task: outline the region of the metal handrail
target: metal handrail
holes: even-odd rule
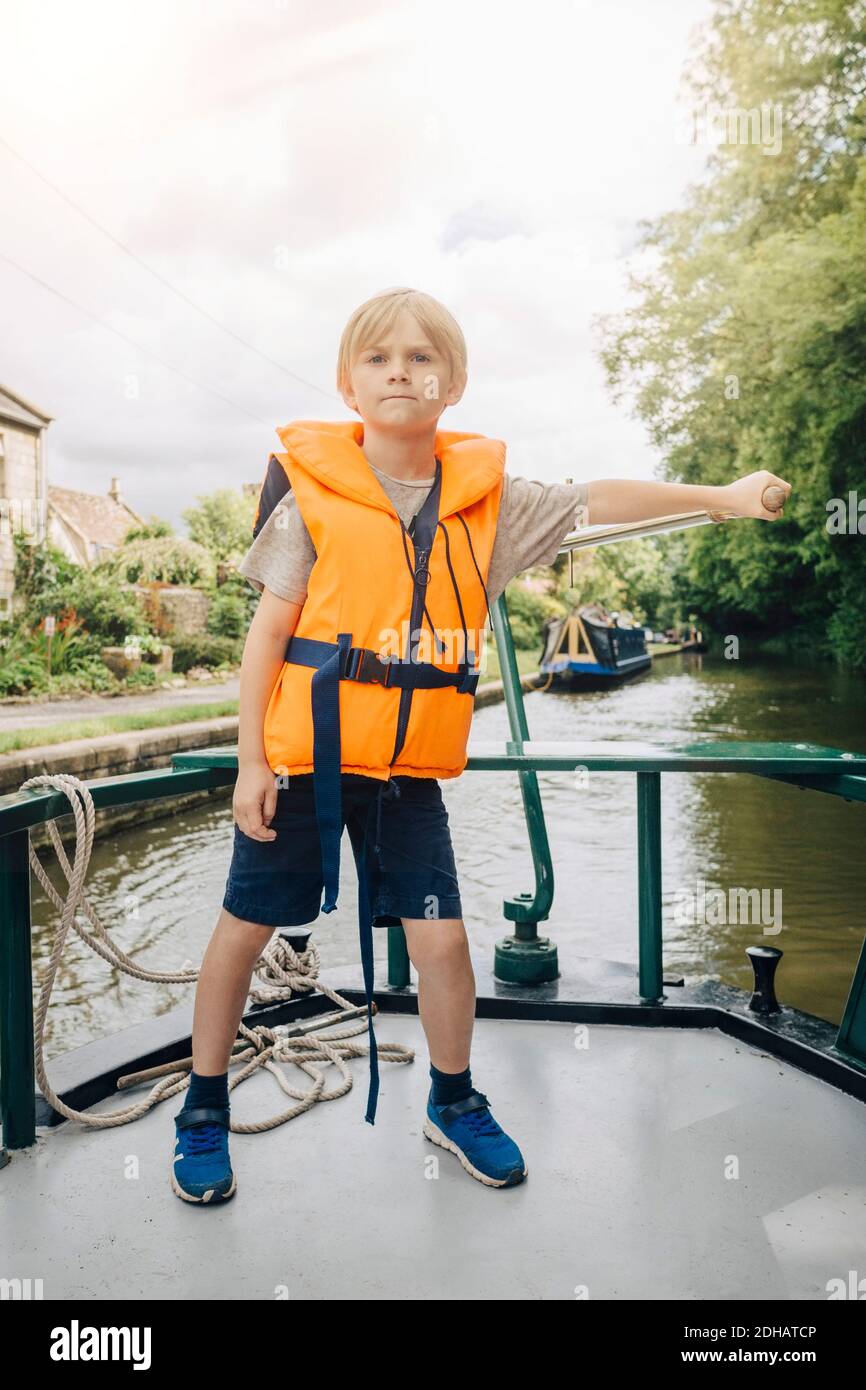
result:
[[[491,610],[512,737],[503,750],[469,746],[466,770],[515,771],[520,779],[536,881],[534,894],[522,893],[504,902],[504,915],[517,924],[517,936],[530,942],[539,921],[546,919],[553,901],[553,869],[537,778],[537,771],[586,769],[631,772],[637,777],[639,905],[639,993],[641,1004],[662,1002],[661,830],[660,783],[661,772],[745,772],[843,797],[850,801],[866,801],[866,755],[807,744],[714,743],[671,748],[632,743],[533,742],[530,737],[504,592]],[[35,1141],[35,1094],[30,896],[29,828],[69,813],[68,799],[58,791],[33,789],[0,797],[0,1125],[8,1148],[27,1147]],[[230,785],[237,776],[237,751],[230,747],[174,754],[171,767],[84,782],[97,810]],[[699,512],[612,527],[589,527],[566,536],[559,553],[719,521],[718,514]],[[866,1073],[866,946],[864,942],[836,1042],[841,1055]],[[408,984],[408,959],[402,927],[389,929],[389,981],[393,986]]]
[[[538,865],[550,864],[536,773],[542,770],[591,769],[634,773],[638,779],[639,993],[641,1002],[658,1001],[662,994],[660,779],[662,772],[745,772],[855,800],[866,800],[866,755],[802,744],[696,744],[677,749],[635,744],[537,744],[528,739],[517,670],[502,666],[507,698],[517,726],[506,748],[477,746],[470,751],[466,770],[517,772],[533,807],[530,836],[537,835],[533,849]],[[11,1149],[31,1145],[35,1139],[29,829],[69,811],[69,802],[60,792],[32,790],[0,797],[0,1116],[5,1144]],[[229,785],[236,779],[236,748],[213,748],[174,755],[172,768],[85,781],[97,810]],[[854,976],[837,1042],[850,1060],[866,1069],[866,948]],[[552,869],[548,879],[543,872],[533,901],[526,895],[511,900],[513,919],[525,927],[540,919],[552,888]],[[388,937],[403,935],[400,929],[391,930]]]

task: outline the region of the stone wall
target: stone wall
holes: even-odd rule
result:
[[[78,777],[81,781],[91,781],[170,766],[172,755],[178,751],[237,744],[238,716],[226,717],[103,736],[11,752],[0,756],[0,795],[15,794],[25,780],[43,773],[61,773]],[[98,838],[125,824],[135,824],[172,815],[182,808],[198,805],[219,798],[230,800],[234,786],[229,785],[211,790],[196,791],[182,796],[156,798],[97,811],[95,833]],[[34,847],[52,846],[45,822],[31,829],[30,836]],[[71,812],[57,819],[58,830],[64,842],[76,832]]]
[[[16,425],[11,422],[1,422],[0,428],[3,438],[3,455],[0,459],[0,497],[4,501],[2,523],[0,527],[0,616],[11,616],[12,598],[14,591],[14,563],[13,526],[24,525],[26,533],[38,541],[42,539],[36,508],[38,459],[38,434],[36,430]],[[34,529],[40,532],[34,535]]]
[[[181,635],[193,635],[206,633],[211,600],[205,593],[193,587],[168,585],[164,586],[135,584],[132,589],[150,619],[152,606],[160,616],[158,626],[163,629],[163,635],[167,635],[169,630]]]

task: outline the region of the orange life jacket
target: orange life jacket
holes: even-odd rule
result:
[[[487,610],[486,580],[494,543],[505,467],[505,443],[476,434],[442,431],[435,434],[436,481],[410,528],[406,528],[362,453],[363,422],[297,421],[277,430],[286,452],[272,455],[256,508],[254,536],[290,486],[316,551],[303,609],[270,698],[264,720],[263,741],[268,764],[278,776],[313,773],[325,886],[324,912],[336,908],[341,832],[340,773],[355,773],[382,781],[378,798],[393,775],[456,778],[464,769]],[[359,912],[370,1038],[371,1086],[366,1119],[373,1124],[378,1081],[372,1014],[373,961],[370,910],[365,884],[359,881]]]
[[[261,491],[254,530],[263,524],[263,502],[291,488],[317,554],[295,636],[335,643],[339,632],[349,632],[352,646],[406,658],[413,593],[413,547],[396,511],[362,453],[363,422],[298,421],[277,431],[287,451],[271,456],[283,474]],[[485,585],[494,541],[505,463],[505,444],[473,433],[439,432],[433,450],[441,462],[442,483],[435,540],[427,564],[430,577],[425,587],[419,660],[456,672],[461,662],[465,626],[472,665],[478,664],[487,608]],[[387,780],[393,773],[443,779],[457,777],[464,770],[473,701],[451,687],[402,692],[360,679],[340,682],[341,771]],[[266,711],[263,737],[267,761],[274,772],[288,775],[313,772],[313,727],[310,692],[314,669],[287,661],[278,677]],[[401,707],[407,724],[399,751],[395,752]],[[430,624],[446,649],[437,652]]]

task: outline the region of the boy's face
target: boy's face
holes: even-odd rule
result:
[[[457,404],[463,389],[452,382],[449,359],[433,345],[423,328],[408,310],[403,310],[391,329],[363,348],[351,364],[351,390],[346,393],[346,401],[364,420],[383,430],[413,434],[433,427],[447,405]]]

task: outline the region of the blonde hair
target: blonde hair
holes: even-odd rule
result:
[[[426,331],[432,343],[449,361],[452,378],[462,387],[466,385],[467,351],[464,336],[456,320],[444,305],[428,294],[411,288],[400,287],[382,291],[370,298],[354,311],[345,327],[340,341],[337,368],[337,386],[341,394],[351,390],[350,367],[360,351],[380,334],[389,330],[402,310],[408,309]]]

